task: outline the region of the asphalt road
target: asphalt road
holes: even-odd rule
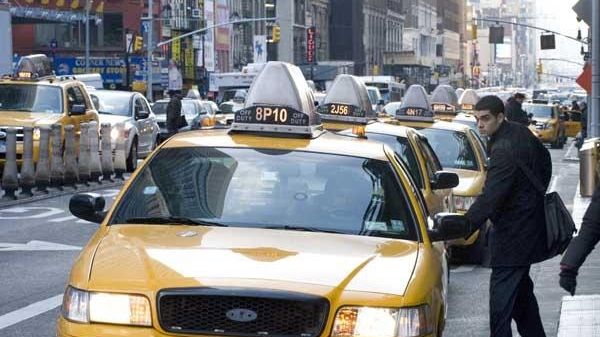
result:
[[[79,248],[85,245],[88,239],[96,229],[97,225],[77,219],[69,214],[68,207],[69,195],[0,209],[0,283],[2,287],[0,294],[0,337],[50,337],[55,335],[55,321],[59,311],[61,298],[72,263],[77,257]],[[445,336],[488,336],[487,301],[489,270],[475,266],[453,266],[450,279],[448,320]],[[549,261],[534,267],[532,270],[548,336],[555,336],[562,293],[557,286],[557,261]],[[578,163],[564,162],[563,158],[568,148],[562,150],[551,150],[554,166],[554,177],[551,184],[562,196],[567,206],[571,207],[578,179]],[[118,191],[114,189],[100,191],[111,201]]]

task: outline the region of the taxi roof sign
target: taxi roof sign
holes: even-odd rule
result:
[[[21,58],[18,64],[15,69],[13,77],[17,79],[36,80],[50,77],[54,77],[53,65],[49,58],[43,54],[35,54],[33,55],[29,55]]]
[[[458,105],[458,98],[454,89],[450,85],[446,85],[442,84],[443,85],[438,85],[432,93],[431,100],[432,104],[448,104],[456,106]]]
[[[480,98],[476,91],[472,89],[466,89],[462,94],[459,100],[460,107],[464,110],[472,110],[474,109],[476,104],[478,103]]]
[[[370,120],[377,119],[370,103],[367,88],[363,81],[356,76],[345,74],[339,74],[336,78],[328,91],[323,103],[318,110],[322,120],[347,122],[361,124],[365,124]]]
[[[310,135],[314,136],[315,132],[322,130],[321,122],[316,110],[312,93],[300,69],[293,65],[284,62],[270,61],[255,78],[248,92],[244,108],[235,112],[231,130],[236,131],[263,132]]]
[[[407,90],[401,105],[396,114],[396,119],[402,120],[419,121],[433,121],[433,113],[431,110],[431,105],[427,94],[424,88],[420,85],[411,85]]]

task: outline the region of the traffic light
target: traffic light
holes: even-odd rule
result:
[[[281,30],[280,26],[276,25],[275,24],[272,28],[272,43],[277,43],[280,41],[281,37]]]
[[[142,50],[143,44],[143,37],[138,35],[139,36],[135,36],[134,45],[133,50],[136,52]]]

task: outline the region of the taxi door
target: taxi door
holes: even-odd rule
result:
[[[65,102],[66,116],[64,120],[63,126],[70,124],[74,125],[75,132],[78,138],[80,131],[80,124],[85,122],[98,121],[98,116],[87,92],[80,84],[73,84],[66,87],[65,98]],[[85,111],[81,113],[75,111],[83,106]]]
[[[568,116],[568,120],[565,121],[565,136],[568,137],[575,137],[581,130],[581,113],[582,112],[573,110],[571,111],[567,111]]]
[[[431,186],[431,181],[435,180],[435,173],[442,170],[442,167],[435,153],[427,141],[426,138],[422,137],[415,132],[408,132],[407,135],[417,155],[424,179],[424,185],[422,191],[423,195],[431,215],[432,215],[442,212],[451,212],[450,197],[451,189],[439,190],[433,190]]]

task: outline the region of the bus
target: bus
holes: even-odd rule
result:
[[[385,104],[396,101],[400,101],[404,95],[406,88],[405,84],[399,83],[395,80],[394,76],[360,76],[359,78],[364,82],[366,86],[372,86],[378,88],[385,103]]]

